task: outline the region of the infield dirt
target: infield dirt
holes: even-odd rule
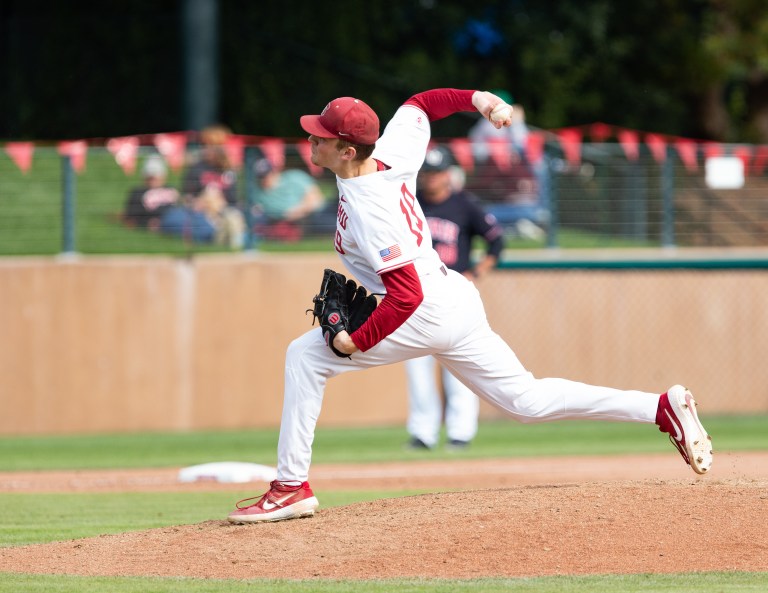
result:
[[[462,578],[613,573],[657,573],[720,570],[768,571],[768,455],[755,453],[719,454],[711,475],[697,477],[672,455],[510,460],[464,460],[357,466],[313,466],[312,484],[321,502],[323,489],[429,489],[436,493],[375,501],[319,510],[314,518],[247,526],[231,525],[221,518],[196,524],[21,547],[0,548],[0,571],[45,574],[180,576],[219,578],[318,578],[363,579],[407,577]],[[243,485],[178,484],[175,469],[110,472],[0,473],[0,491],[24,492],[222,489],[243,489]],[[260,493],[267,485],[255,483],[253,493]]]

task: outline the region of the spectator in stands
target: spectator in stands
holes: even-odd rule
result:
[[[544,162],[533,165],[528,162],[526,149],[529,132],[523,106],[513,103],[513,98],[504,91],[496,90],[495,94],[514,106],[512,126],[496,129],[486,118],[481,118],[470,130],[468,136],[472,143],[473,155],[478,169],[470,181],[470,187],[487,203],[487,211],[493,214],[501,225],[524,237],[538,239],[544,235],[542,227],[548,222],[547,205],[548,201],[546,167]],[[508,164],[502,167],[492,156],[491,151],[494,143],[503,143]]]
[[[237,173],[230,163],[224,145],[232,132],[226,127],[219,124],[203,129],[201,133],[201,148],[198,156],[186,170],[182,183],[182,191],[185,201],[196,211],[204,213],[216,230],[214,241],[218,244],[226,245],[233,249],[239,249],[243,247],[245,239],[245,217],[238,203],[237,192]]]
[[[431,233],[433,246],[446,266],[463,274],[473,281],[495,267],[503,247],[503,231],[491,215],[486,214],[478,204],[476,197],[463,189],[462,171],[447,148],[439,146],[428,151],[419,175],[417,198],[423,210]],[[449,448],[466,448],[476,435],[478,427],[479,401],[476,395],[445,369],[441,369],[442,387],[445,397],[445,414],[443,415],[442,399],[436,376],[437,361],[431,356],[406,360],[409,396],[409,410],[407,426],[410,437],[409,446],[414,449],[431,449],[436,446],[441,425],[444,417]],[[471,259],[472,244],[475,237],[481,237],[485,243],[484,256],[474,265]]]
[[[287,241],[299,240],[310,223],[312,217],[325,207],[325,199],[316,181],[307,173],[299,169],[277,170],[266,157],[260,156],[254,161],[253,169],[256,180],[249,201],[252,207],[255,234],[260,237]],[[335,211],[332,219],[335,227]]]
[[[145,162],[142,168],[143,184],[131,190],[127,199],[123,215],[124,222],[129,225],[154,231],[159,231],[162,214],[170,208],[178,204],[180,195],[178,190],[167,185],[167,168],[162,157],[158,155],[151,155]]]
[[[162,157],[154,154],[146,160],[142,168],[143,186],[132,189],[127,200],[123,218],[126,224],[167,234],[184,237],[194,242],[208,243],[213,241],[215,229],[202,212],[195,211],[192,207],[183,203],[178,190],[167,185],[167,167]]]

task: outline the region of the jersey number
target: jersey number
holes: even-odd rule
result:
[[[404,183],[401,188],[402,196],[400,202],[401,211],[403,212],[411,232],[416,238],[417,246],[421,245],[423,238],[422,232],[424,227],[424,221],[418,215],[415,208],[416,199],[408,190]]]

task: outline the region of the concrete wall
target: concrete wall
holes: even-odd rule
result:
[[[166,258],[85,258],[66,262],[48,258],[0,259],[0,435],[267,427],[280,425],[284,355],[290,340],[311,328],[311,315],[304,314],[318,288],[324,266],[342,269],[335,255],[255,255],[198,257],[191,261]],[[768,411],[768,313],[765,306],[768,273],[750,271],[702,272],[639,271],[498,271],[480,284],[490,321],[536,377],[555,376],[616,387],[659,391],[678,381],[693,387],[706,413]],[[338,377],[329,383],[320,425],[404,424],[407,409],[404,368],[397,365]],[[499,415],[484,404],[484,417]]]

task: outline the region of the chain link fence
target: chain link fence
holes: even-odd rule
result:
[[[456,169],[457,177],[507,229],[507,247],[569,248],[574,247],[756,247],[768,245],[768,177],[751,167],[734,168],[742,159],[731,155],[744,147],[721,145],[725,166],[718,175],[712,158],[705,158],[701,146],[694,162],[683,163],[670,146],[662,160],[642,146],[631,160],[617,143],[582,143],[578,159],[567,158],[556,143],[547,144],[539,161],[533,165],[511,150],[502,162],[474,160],[470,167]],[[38,146],[26,172],[4,154],[0,158],[0,255],[79,253],[190,253],[264,248],[331,249],[327,238],[334,232],[337,200],[334,176],[326,171],[311,171],[297,144],[286,143],[283,156],[285,170],[298,170],[312,175],[323,196],[323,206],[298,223],[275,221],[259,225],[259,212],[252,197],[260,179],[254,165],[262,154],[259,146],[244,146],[243,165],[232,169],[236,209],[242,214],[244,238],[238,243],[223,241],[214,233],[203,240],[188,233],[172,234],[128,224],[124,216],[131,191],[143,184],[142,168],[158,153],[153,146],[139,147],[134,169],[125,171],[105,147],[89,146],[86,160],[78,162],[53,147]],[[182,165],[168,168],[167,185],[180,191],[180,200],[184,200],[184,174],[199,156],[191,149]]]

